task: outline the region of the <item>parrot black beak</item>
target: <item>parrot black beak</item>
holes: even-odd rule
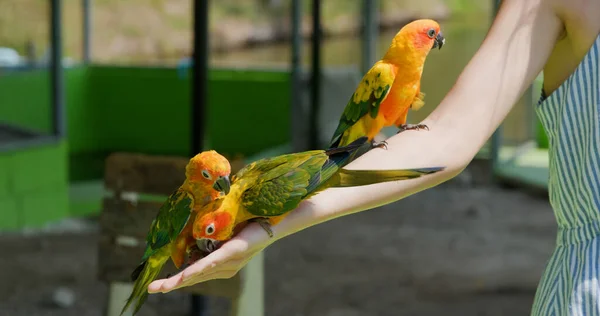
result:
[[[195,241],[198,247],[201,251],[205,253],[209,253],[209,254],[215,251],[218,247],[218,241],[217,241],[210,239],[200,239]]]
[[[445,38],[443,36],[441,32],[439,32],[436,37],[433,44],[432,49],[439,48],[437,49],[441,49],[445,42]]]
[[[230,180],[228,176],[223,176],[225,177],[218,177],[220,178],[216,180],[213,186],[214,189],[220,192],[223,192],[226,196],[230,191]]]

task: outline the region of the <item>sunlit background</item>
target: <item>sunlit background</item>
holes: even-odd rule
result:
[[[210,1],[208,15],[208,72],[206,103],[200,135],[193,136],[193,85],[194,0],[63,0],[60,17],[62,49],[61,85],[53,86],[51,66],[51,0],[0,0],[0,249],[6,249],[0,258],[0,315],[113,315],[109,307],[124,300],[115,285],[136,266],[142,245],[112,247],[116,234],[128,232],[142,241],[156,207],[136,221],[137,201],[160,200],[177,186],[194,139],[201,139],[203,149],[216,149],[232,160],[236,168],[256,159],[298,149],[294,139],[307,140],[308,118],[296,116],[295,107],[311,107],[313,1],[301,1],[300,85],[292,85],[292,0]],[[372,211],[336,219],[277,242],[256,259],[243,277],[227,283],[240,292],[203,292],[205,300],[191,299],[189,292],[151,296],[139,315],[227,315],[238,301],[241,315],[491,315],[527,315],[543,265],[553,245],[554,222],[546,197],[548,166],[546,137],[535,116],[541,76],[510,113],[504,123],[465,172],[446,184]],[[419,122],[435,109],[484,39],[494,15],[494,0],[377,0],[375,59],[381,57],[399,28],[413,19],[428,18],[439,20],[446,42],[443,49],[430,52],[425,65],[421,90],[426,93],[426,106],[408,115],[411,123]],[[321,5],[321,94],[317,127],[318,144],[325,146],[345,105],[361,77],[365,41],[361,31],[365,14],[364,0],[322,0]],[[127,190],[127,226],[117,227],[103,215],[114,207],[112,193]],[[173,174],[174,181],[154,178],[154,164]],[[143,174],[130,185],[121,183],[133,175]],[[106,159],[113,153],[124,153],[126,158]],[[172,167],[166,168],[161,159],[172,159]],[[387,128],[385,134],[394,135],[395,128]],[[62,105],[57,113],[54,100]]]

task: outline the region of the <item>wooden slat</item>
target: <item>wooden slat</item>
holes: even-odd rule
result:
[[[185,167],[189,159],[181,157],[159,156],[153,156],[141,154],[123,153],[115,153],[106,158],[105,179],[105,187],[109,190],[118,190],[154,194],[167,194],[172,192],[182,184],[185,178]]]
[[[144,251],[146,235],[152,221],[156,215],[161,204],[158,202],[139,202],[136,206],[129,202],[113,198],[105,198],[103,202],[103,210],[99,219],[101,231],[100,230],[99,253],[99,279],[107,281],[120,281],[124,282],[129,281],[129,275],[137,265]],[[125,244],[118,243],[122,239],[127,240],[127,237],[137,244],[132,246]]]
[[[144,240],[152,221],[156,216],[163,202],[150,202],[140,201],[135,205],[127,201],[114,198],[105,198],[103,201],[103,210],[100,215],[99,220],[102,232],[102,234],[108,234],[112,236],[117,235],[125,235],[138,237]]]

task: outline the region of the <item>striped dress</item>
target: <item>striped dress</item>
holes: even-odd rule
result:
[[[558,232],[555,250],[548,262],[537,290],[531,314],[537,316],[560,315],[600,315],[600,51],[600,36],[598,36],[593,45],[575,71],[557,90],[546,98],[542,92],[542,98],[535,109],[549,138],[549,195],[558,225]]]

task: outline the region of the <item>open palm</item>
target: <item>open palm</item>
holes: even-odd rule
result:
[[[209,255],[197,261],[179,273],[169,278],[156,280],[149,285],[148,289],[149,293],[166,293],[180,288],[215,279],[224,279],[233,277],[239,271],[258,253],[277,239],[269,237],[261,226],[256,223],[252,223],[248,225],[229,241],[223,243],[221,247]]]

